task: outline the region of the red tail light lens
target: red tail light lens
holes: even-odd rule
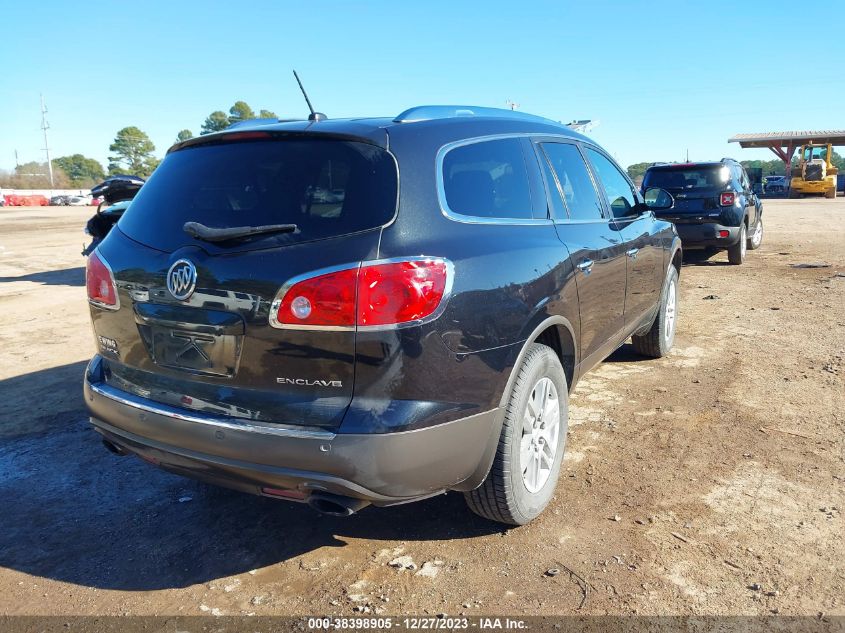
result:
[[[392,325],[422,319],[432,314],[438,307],[445,293],[448,276],[446,261],[441,260],[424,260],[389,263],[362,267],[360,272],[358,288],[358,326]]]
[[[735,201],[735,193],[731,192],[724,192],[720,194],[720,206],[732,206]]]
[[[295,326],[308,327],[312,326],[352,328],[355,324],[356,289],[358,267],[312,277],[296,282],[285,292],[275,313],[277,326]]]
[[[88,258],[86,270],[86,283],[89,302],[100,307],[116,310],[119,306],[113,274],[105,261],[94,251]]]
[[[448,290],[450,270],[447,261],[440,259],[415,259],[402,261],[371,264],[335,271],[296,281],[288,289],[284,289],[271,310],[271,323],[274,327],[307,329],[318,328],[342,328],[390,326],[426,318],[437,310]]]

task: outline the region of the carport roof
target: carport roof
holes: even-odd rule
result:
[[[728,142],[738,142],[742,148],[767,147],[780,147],[795,146],[811,142],[822,144],[830,143],[834,145],[845,145],[845,130],[822,130],[820,131],[795,131],[760,133],[738,134],[730,138]]]

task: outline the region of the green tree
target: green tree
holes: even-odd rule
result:
[[[15,189],[50,189],[50,179],[46,162],[31,161],[17,166],[13,172],[0,171],[0,187]],[[68,188],[70,184],[68,177],[61,168],[56,165],[54,160],[53,177],[53,188],[58,189]]]
[[[230,115],[228,118],[229,124],[233,124],[242,121],[256,118],[255,113],[247,103],[243,101],[238,101],[229,109]]]
[[[229,119],[224,112],[218,110],[211,113],[204,122],[201,127],[201,135],[217,132],[226,129],[229,125]]]
[[[627,172],[629,176],[634,182],[638,184],[641,182],[645,172],[653,163],[649,162],[642,162],[627,166]]]
[[[103,167],[97,160],[79,154],[72,155],[57,158],[52,161],[55,169],[57,165],[68,177],[71,187],[88,188],[101,181],[105,178],[105,173]]]
[[[137,127],[131,126],[119,130],[114,141],[108,149],[113,154],[109,156],[109,172],[113,174],[125,171],[143,177],[148,177],[157,166],[159,161],[153,155],[155,146],[146,134]]]
[[[193,135],[190,129],[183,129],[177,134],[176,141],[178,143],[193,138]]]
[[[745,160],[739,162],[746,168],[761,168],[763,176],[774,175],[784,175],[784,166],[783,161],[777,158],[769,160],[762,160],[758,159],[752,160]],[[797,165],[797,157],[793,155],[792,164],[793,166]]]
[[[263,109],[260,112],[259,117],[262,118],[268,118],[279,119],[278,115],[274,112],[269,110]]]

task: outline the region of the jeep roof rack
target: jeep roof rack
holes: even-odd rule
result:
[[[424,105],[410,108],[399,114],[392,121],[396,123],[406,123],[430,120],[463,117],[491,117],[521,120],[551,124],[559,126],[560,123],[546,118],[513,110],[487,107],[460,105]]]

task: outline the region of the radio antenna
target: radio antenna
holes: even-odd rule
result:
[[[310,112],[308,119],[310,121],[318,122],[327,119],[326,115],[320,112],[315,112],[315,111],[297,73],[295,70],[292,70],[301,91],[304,97]]]

